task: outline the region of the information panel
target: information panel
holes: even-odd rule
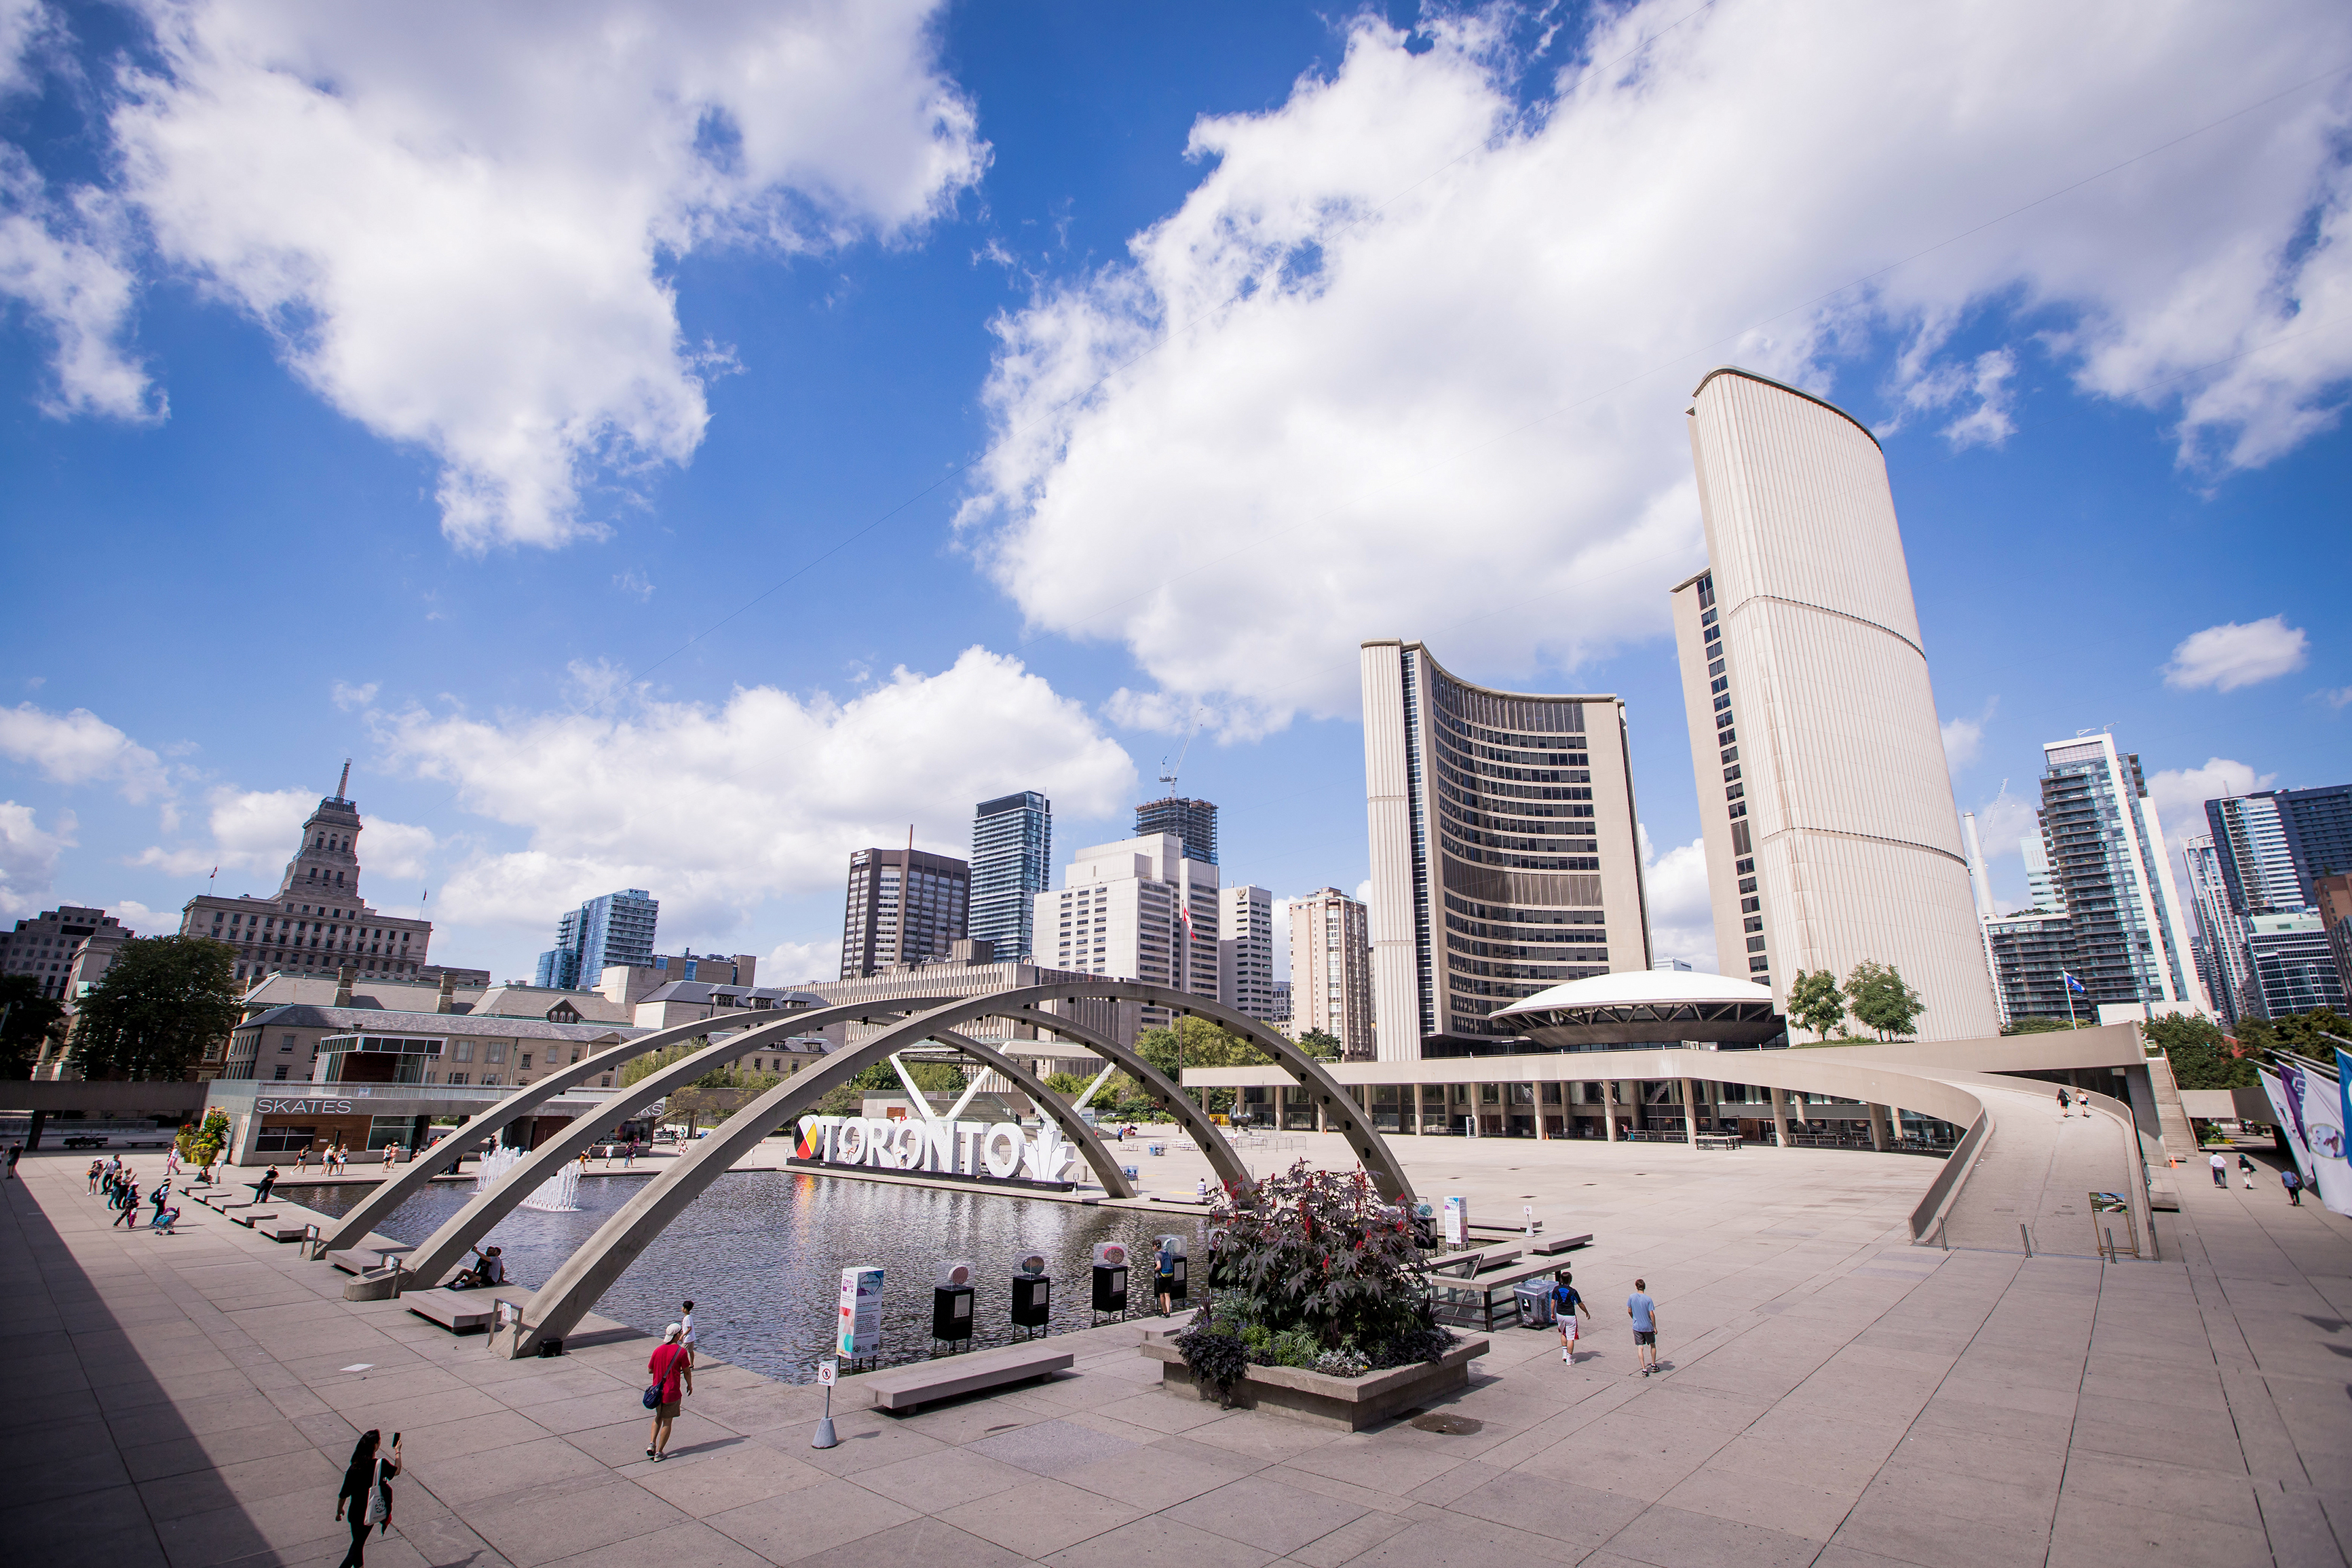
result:
[[[884,1270],[877,1268],[845,1268],[841,1272],[840,1297],[836,1343],[837,1354],[856,1360],[878,1351]]]

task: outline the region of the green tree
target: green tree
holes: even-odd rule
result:
[[[1153,1066],[1181,1086],[1184,1069],[1263,1065],[1272,1060],[1254,1045],[1194,1015],[1178,1018],[1175,1028],[1146,1030],[1138,1037],[1137,1052]],[[1227,1110],[1234,1098],[1230,1089],[1214,1089],[1204,1092],[1187,1092],[1203,1109],[1213,1113]]]
[[[2002,1029],[2001,1033],[2008,1036],[2019,1036],[2044,1032],[2065,1031],[2076,1027],[2065,1018],[2037,1015],[2029,1015],[2017,1018]]]
[[[2296,1053],[2331,1062],[2338,1040],[2352,1040],[2352,1022],[2324,1007],[2308,1012],[2272,1020],[2278,1044]]]
[[[0,1079],[27,1080],[46,1040],[66,1016],[62,1004],[41,995],[40,983],[28,974],[0,977]]]
[[[1833,974],[1828,970],[1810,971],[1799,969],[1792,979],[1788,997],[1788,1014],[1791,1021],[1826,1040],[1833,1029],[1840,1029],[1846,1015],[1845,1001]]]
[[[1043,1080],[1045,1087],[1067,1099],[1072,1099],[1086,1091],[1091,1080],[1087,1077],[1066,1071],[1055,1071]]]
[[[78,1011],[70,1048],[70,1061],[85,1078],[181,1082],[209,1047],[225,1040],[240,1019],[239,991],[233,979],[235,950],[226,944],[198,937],[175,936],[127,940]]]
[[[1342,1044],[1337,1038],[1321,1030],[1310,1030],[1297,1038],[1297,1043],[1300,1050],[1312,1058],[1323,1061],[1339,1060],[1342,1053]]]
[[[2219,1027],[2208,1019],[2175,1014],[2145,1021],[2139,1026],[2146,1039],[2166,1056],[2179,1089],[2219,1089],[2252,1086],[2259,1082],[2253,1061],[2235,1055]]]
[[[1919,994],[1905,983],[1895,967],[1864,960],[1857,964],[1849,976],[1843,991],[1855,1019],[1884,1039],[1908,1037],[1914,1030],[1916,1019],[1927,1009]]]

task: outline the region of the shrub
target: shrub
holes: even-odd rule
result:
[[[1242,1376],[1251,1358],[1243,1340],[1232,1333],[1219,1331],[1216,1325],[1196,1325],[1175,1335],[1171,1341],[1196,1379],[1205,1385],[1215,1388],[1223,1404],[1231,1408],[1231,1385]]]

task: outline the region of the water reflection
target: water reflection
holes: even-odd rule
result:
[[[1088,1326],[1089,1250],[1097,1240],[1121,1240],[1143,1254],[1160,1231],[1184,1233],[1196,1260],[1205,1253],[1197,1221],[981,1192],[892,1185],[789,1172],[734,1173],[717,1181],[656,1239],[596,1304],[600,1313],[656,1334],[687,1299],[695,1299],[698,1339],[707,1351],[783,1382],[813,1383],[816,1361],[830,1351],[840,1269],[880,1265],[886,1273],[881,1363],[893,1364],[929,1357],[932,1269],[944,1260],[968,1259],[977,1266],[974,1348],[1015,1342],[1019,1335],[1009,1324],[1010,1282],[1018,1256],[1033,1250],[1046,1256],[1055,1283],[1051,1327],[1055,1333]],[[581,1181],[576,1213],[516,1210],[491,1230],[517,1284],[539,1286],[632,1195],[644,1178],[618,1174]],[[470,1185],[441,1184],[411,1198],[376,1228],[398,1240],[420,1243],[472,1196]],[[355,1206],[367,1189],[286,1185],[278,1189],[309,1207],[337,1215]],[[1148,1262],[1132,1282],[1132,1301],[1142,1307],[1150,1284]]]

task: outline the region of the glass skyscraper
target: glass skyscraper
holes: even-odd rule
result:
[[[1173,834],[1182,841],[1184,857],[1213,865],[1218,864],[1216,805],[1209,801],[1172,796],[1137,806],[1135,836],[1140,838],[1159,834]]]
[[[2318,1006],[2341,1006],[2345,980],[2326,936],[2318,891],[2319,879],[2352,871],[2352,784],[2305,789],[2269,790],[2209,800],[2204,807],[2211,839],[2201,841],[2218,908],[2207,924],[2215,930],[2236,984],[2230,998],[2214,998],[2231,1020],[2249,1016],[2281,1017]],[[2192,850],[2192,878],[2198,867]]]
[[[627,889],[594,898],[560,917],[555,947],[540,955],[534,982],[537,986],[567,988],[594,988],[606,967],[649,964],[653,956],[659,904],[645,889]]]
[[[1045,796],[1033,789],[977,804],[972,832],[968,931],[971,938],[991,942],[996,961],[1026,960],[1034,954],[1034,896],[1049,888],[1052,845],[1051,804]]]
[[[2071,922],[2069,970],[2084,988],[2086,1004],[2207,1006],[2189,939],[2189,917],[2175,883],[2156,806],[2147,795],[2138,757],[2117,752],[2110,735],[2101,734],[2046,744],[2041,821],[2059,894]]]

